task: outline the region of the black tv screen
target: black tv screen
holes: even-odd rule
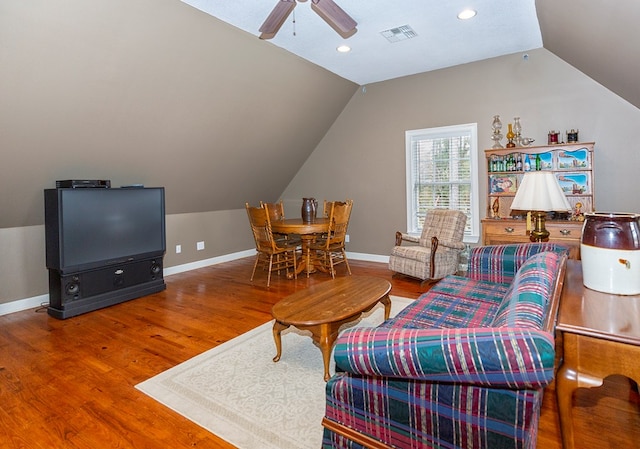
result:
[[[58,270],[65,274],[99,268],[114,264],[161,256],[165,253],[165,223],[164,188],[67,188],[45,190],[45,205],[46,253],[47,268]]]

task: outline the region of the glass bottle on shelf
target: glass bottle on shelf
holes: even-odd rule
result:
[[[535,160],[535,169],[536,171],[540,171],[542,168],[542,162],[540,156],[540,154],[537,154]]]
[[[524,171],[527,172],[531,170],[531,164],[529,156],[529,154],[527,154],[525,155],[524,166]]]

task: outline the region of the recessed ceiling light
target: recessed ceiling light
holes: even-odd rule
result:
[[[342,45],[336,48],[337,51],[342,53],[346,53],[351,51],[351,47],[350,47],[346,45]]]
[[[462,11],[457,15],[458,19],[465,20],[467,20],[472,18],[477,15],[477,11],[470,9],[466,9]]]

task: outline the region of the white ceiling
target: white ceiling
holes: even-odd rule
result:
[[[344,40],[311,9],[311,1],[300,2],[272,40],[264,41],[264,45],[276,45],[355,83],[362,85],[542,47],[542,39],[534,0],[336,0],[334,1],[358,23],[356,35]],[[278,0],[181,0],[186,3],[219,19],[258,37],[258,30]],[[418,36],[391,44],[380,32],[408,24]],[[475,18],[465,21],[457,19],[457,13],[466,8],[472,8],[478,12]],[[337,52],[335,48],[345,43],[353,49],[345,54]]]

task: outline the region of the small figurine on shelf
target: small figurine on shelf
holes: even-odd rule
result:
[[[582,206],[583,206],[581,202],[577,202],[574,207],[572,211],[572,214],[570,218],[571,221],[584,221],[585,219],[584,214],[582,211]]]
[[[496,197],[492,204],[492,208],[493,218],[496,219],[500,219],[499,212],[500,206],[498,197]]]
[[[522,139],[521,137],[521,145],[524,146],[528,146],[532,144],[536,140],[532,138],[523,137]]]

